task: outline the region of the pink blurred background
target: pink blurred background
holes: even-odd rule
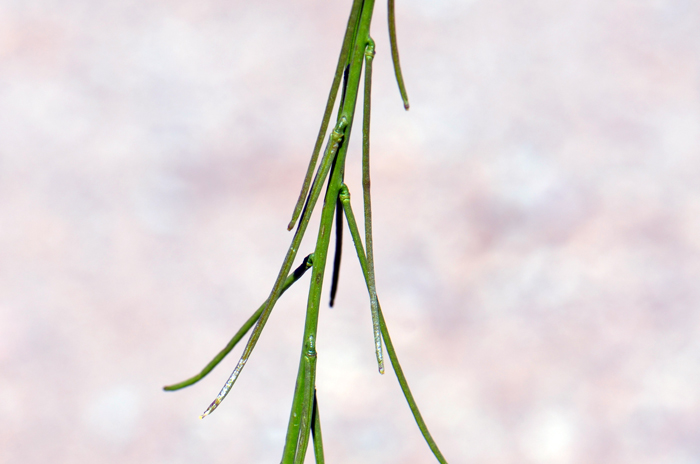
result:
[[[397,17],[402,62],[412,108],[404,113],[391,70],[384,3],[378,3],[372,31],[377,43],[372,134],[376,265],[379,295],[408,379],[433,435],[450,463],[700,464],[700,3],[692,0],[502,0],[398,0]],[[351,1],[170,1],[4,0],[0,2],[0,463],[279,463],[288,418],[300,346],[308,277],[287,293],[278,304],[252,358],[225,403],[207,420],[197,420],[230,373],[240,348],[202,383],[174,394],[160,388],[198,372],[268,295],[292,234],[285,231],[319,125]],[[374,366],[368,300],[350,243],[346,242],[337,306],[320,314],[318,389],[328,463],[433,463],[391,372],[379,377]],[[359,211],[359,132],[352,137],[347,178]],[[312,224],[299,256],[311,252],[316,226]]]

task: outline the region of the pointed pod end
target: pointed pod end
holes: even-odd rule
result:
[[[406,99],[404,102],[404,107],[407,112],[410,109],[410,105],[408,101]]]
[[[220,398],[216,398],[202,415],[199,416],[199,420],[204,418],[213,412],[218,406],[221,402]]]
[[[291,231],[292,230],[294,226],[296,221],[294,220],[293,220],[288,224],[287,229],[289,231]]]

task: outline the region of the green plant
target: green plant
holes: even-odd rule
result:
[[[384,374],[383,341],[402,390],[422,434],[439,462],[446,462],[427,429],[411,393],[393,347],[376,293],[373,258],[369,158],[372,63],[375,53],[375,45],[369,33],[375,0],[354,0],[346,29],[342,47],[320,129],[301,191],[288,230],[292,230],[299,220],[296,231],[270,295],[263,305],[251,316],[220,353],[197,375],[180,383],[164,387],[168,391],[177,390],[193,384],[208,374],[233,348],[252,327],[252,332],[237,366],[215,399],[200,417],[205,417],[216,409],[231,389],[253,350],[277,300],[292,285],[311,267],[312,271],[301,356],[283,455],[282,464],[302,463],[306,454],[309,438],[313,436],[314,450],[317,463],[324,463],[320,419],[315,383],[317,353],[315,344],[321,296],[331,232],[335,218],[336,243],[331,290],[331,306],[337,289],[343,226],[341,219],[345,216],[363,272],[369,295],[374,334],[375,349],[379,372]],[[363,146],[362,172],[365,242],[364,246],[350,203],[350,193],[343,181],[346,155],[358,99],[363,65],[364,69],[363,120],[362,126]],[[327,178],[328,178],[318,235],[314,252],[306,257],[298,268],[290,272],[300,244]],[[388,0],[389,31],[392,56],[397,80],[405,108],[409,106],[399,63],[394,16],[394,0]],[[318,160],[342,80],[342,88],[337,117],[319,164]]]

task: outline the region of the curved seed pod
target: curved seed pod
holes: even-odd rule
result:
[[[259,319],[268,302],[267,300],[256,311],[243,325],[224,348],[196,375],[184,381],[171,385],[162,388],[166,391],[175,391],[190,386],[203,378],[207,375],[223,360]],[[304,258],[302,264],[289,275],[285,281],[280,295],[282,294],[304,275],[307,270],[313,266],[313,253]]]
[[[392,59],[397,82],[404,106],[406,111],[410,107],[401,69],[396,35],[395,12],[394,0],[388,0],[388,22],[390,43]]]
[[[431,435],[424,421],[411,392],[395,351],[379,304],[378,309],[379,320],[382,336],[386,346],[387,352],[398,381],[416,422],[423,436],[437,460],[442,464],[448,464]],[[342,202],[347,221],[359,261],[365,278],[366,284],[369,287],[368,267],[365,252],[362,246],[360,235],[351,206],[349,199],[349,193],[346,186],[343,186],[343,195],[347,197],[347,201]]]

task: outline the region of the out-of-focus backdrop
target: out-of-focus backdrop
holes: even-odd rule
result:
[[[687,464],[700,463],[700,3],[695,0],[398,0],[397,33],[412,110],[404,112],[391,69],[384,2],[378,2],[372,30],[377,43],[372,128],[374,223],[378,292],[405,371],[431,431],[450,463],[504,463]],[[301,340],[308,276],[282,298],[233,392],[210,418],[197,420],[232,370],[240,349],[198,386],[167,394],[160,387],[197,373],[268,295],[292,235],[285,230],[316,137],[351,1],[171,1],[5,0],[0,1],[0,463],[279,463],[289,413]],[[337,307],[321,311],[318,386],[327,460],[333,463],[434,463],[413,421],[391,370],[379,377],[374,362],[368,300],[350,243],[346,242]],[[359,128],[351,139],[347,179],[360,210]],[[312,225],[299,257],[311,252],[317,227]]]

